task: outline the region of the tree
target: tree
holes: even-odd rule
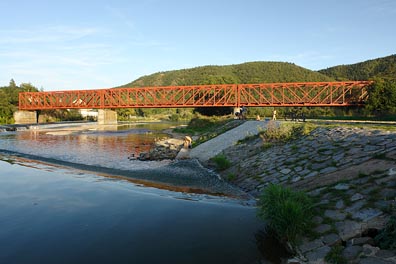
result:
[[[11,79],[9,83],[9,87],[12,88],[16,88],[17,86],[14,80],[15,79]]]
[[[396,113],[396,80],[386,80],[377,78],[372,85],[368,89],[369,96],[365,110],[370,114],[373,114],[379,116],[384,116]]]

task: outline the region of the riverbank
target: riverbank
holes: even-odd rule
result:
[[[359,125],[350,126],[326,125],[320,125],[308,134],[297,139],[281,144],[270,144],[259,137],[252,137],[221,152],[222,156],[230,162],[230,167],[220,172],[221,177],[229,181],[254,197],[258,197],[269,183],[279,184],[308,192],[312,197],[318,201],[316,205],[319,216],[315,218],[316,226],[314,232],[316,236],[303,239],[303,243],[299,249],[300,259],[292,263],[324,263],[326,257],[335,256],[343,259],[349,263],[396,263],[396,251],[381,249],[374,238],[385,226],[391,215],[396,213],[396,130],[392,127],[375,128]]]

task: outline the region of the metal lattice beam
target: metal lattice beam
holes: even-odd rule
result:
[[[314,82],[246,84],[181,86],[155,87],[131,88],[100,89],[94,90],[81,90],[46,92],[19,92],[19,110],[57,109],[74,109],[95,108],[99,109],[112,108],[185,107],[220,107],[225,106],[238,107],[242,105],[249,106],[339,106],[362,105],[367,98],[367,87],[373,82],[367,81],[352,81],[348,82]]]

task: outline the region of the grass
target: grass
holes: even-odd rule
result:
[[[286,143],[292,140],[300,138],[308,135],[312,130],[316,128],[316,126],[309,123],[291,123],[285,122],[280,125],[274,121],[270,121],[267,126],[267,129],[261,132],[260,132],[259,136],[263,139],[264,142],[278,143]]]
[[[233,181],[236,180],[237,176],[234,174],[233,173],[229,173],[227,176],[227,180],[229,181]]]
[[[312,218],[314,214],[313,203],[310,197],[302,191],[294,191],[289,188],[274,184],[269,184],[264,190],[259,200],[258,215],[267,225],[269,229],[274,233],[279,241],[285,245],[289,244],[293,247],[297,246],[299,242],[299,238],[311,230],[313,226]]]
[[[344,264],[348,263],[345,257],[342,256],[343,248],[344,250],[343,246],[339,245],[336,245],[332,247],[329,253],[325,256],[325,260],[329,263],[340,264]]]
[[[231,166],[231,162],[227,159],[225,155],[220,154],[210,159],[215,163],[215,164],[218,170],[222,171],[230,167]]]

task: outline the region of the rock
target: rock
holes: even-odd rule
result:
[[[392,200],[396,199],[396,189],[385,189],[381,190],[381,193],[380,193],[382,197],[386,200]]]
[[[366,244],[364,245],[363,246],[363,254],[366,256],[374,256],[380,249],[377,247],[371,246],[373,245]]]
[[[304,169],[300,166],[297,166],[297,167],[293,169],[297,172],[303,171],[302,170]]]
[[[324,246],[310,252],[306,255],[309,263],[325,263],[324,260],[325,256],[330,252],[331,248],[328,246]]]
[[[394,262],[392,261],[383,260],[378,258],[373,257],[370,257],[366,258],[361,258],[359,262],[359,264],[394,264]]]
[[[295,177],[290,181],[293,183],[297,182],[301,180],[301,177],[299,176]]]
[[[322,187],[322,188],[315,189],[309,192],[310,195],[315,196],[319,195],[322,191],[326,189],[326,187]]]
[[[320,234],[321,234],[325,233],[331,229],[331,226],[327,224],[324,224],[320,225],[314,229],[314,231]]]
[[[390,168],[388,172],[388,174],[389,176],[396,175],[396,169],[392,168]]]
[[[326,168],[325,168],[321,170],[320,169],[320,174],[327,174],[335,171],[338,169],[335,167],[328,167]]]
[[[357,237],[359,238],[354,238],[349,241],[349,244],[353,246],[354,245],[359,245],[361,246],[365,244],[372,245],[374,245],[374,241],[373,238],[369,237]]]
[[[297,258],[290,258],[292,259],[288,259],[286,263],[289,264],[299,264],[304,263],[302,261]]]
[[[301,247],[300,245],[300,249],[303,254],[309,251],[311,251],[318,248],[323,246],[324,245],[321,239],[317,239],[312,241],[304,243]]]
[[[370,221],[366,223],[365,222],[366,229],[375,229],[379,230],[384,229],[389,220],[389,215],[381,215],[370,219]]]
[[[376,257],[385,258],[391,258],[396,256],[396,253],[392,251],[388,250],[382,250],[382,249],[378,251],[375,255]]]
[[[312,171],[312,172],[305,176],[305,178],[308,178],[317,176],[319,173],[316,171]]]
[[[353,202],[359,200],[363,199],[365,197],[363,195],[359,193],[355,193],[351,198],[350,200]]]
[[[343,159],[344,155],[344,152],[338,154],[334,156],[333,155],[333,160],[336,162],[338,162]]]
[[[362,246],[354,245],[356,246],[351,246],[347,247],[343,250],[342,255],[344,257],[348,260],[350,261],[356,259],[363,250]]]
[[[344,202],[343,200],[339,200],[339,202],[338,200],[335,206],[336,209],[341,209],[345,207]]]
[[[347,190],[351,187],[347,184],[343,183],[341,183],[337,184],[335,187],[334,185],[334,189],[339,190]]]
[[[387,177],[380,178],[376,180],[375,181],[376,184],[379,185],[384,184],[382,183],[392,182],[396,181],[396,176],[392,175],[391,176],[387,176]]]
[[[347,220],[343,222],[338,222],[335,224],[340,236],[343,241],[346,241],[361,234],[362,230],[362,224],[354,221],[348,220]]]
[[[290,173],[291,171],[291,169],[285,168],[286,169],[282,169],[280,172],[283,174],[285,174],[285,175]]]
[[[149,153],[145,152],[141,152],[139,155],[138,159],[142,161],[148,160],[150,158]]]
[[[326,210],[324,214],[325,216],[335,220],[344,220],[346,218],[346,214],[336,210]]]
[[[353,205],[343,210],[346,212],[349,213],[354,213],[356,212],[362,207],[366,204],[366,201],[362,200],[355,202]]]
[[[373,218],[374,218],[384,213],[380,210],[371,208],[367,208],[360,211],[356,212],[352,214],[352,217],[356,219],[359,219],[366,222]]]
[[[314,216],[312,220],[313,222],[314,223],[318,225],[322,223],[323,222],[323,218],[319,216]]]
[[[338,234],[332,233],[333,234],[329,234],[323,237],[323,242],[327,245],[331,246],[340,242],[341,242],[340,236]]]

